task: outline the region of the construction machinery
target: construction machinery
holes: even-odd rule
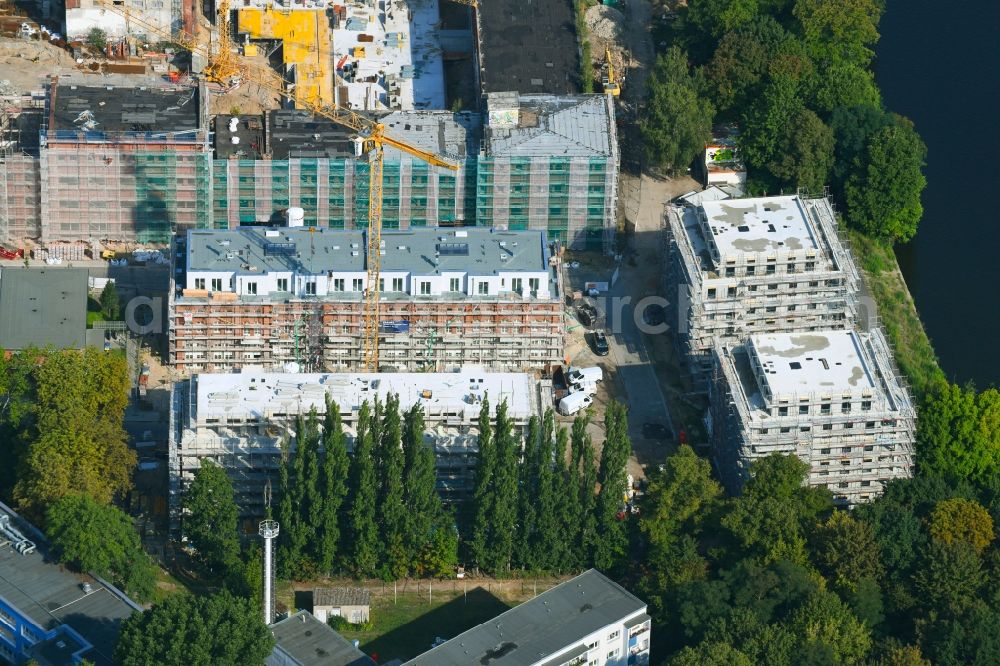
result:
[[[455,171],[460,168],[446,159],[386,135],[384,124],[350,110],[316,100],[298,99],[288,86],[273,83],[269,72],[262,71],[235,52],[229,40],[229,0],[219,0],[219,46],[213,51],[186,34],[169,38],[192,53],[206,58],[208,65],[204,73],[210,80],[222,82],[238,77],[277,94],[293,103],[298,102],[299,108],[328,119],[355,132],[355,148],[358,156],[366,155],[369,159],[369,194],[367,248],[367,286],[365,295],[363,350],[363,363],[368,370],[377,372],[379,368],[380,290],[382,211],[384,146],[389,146],[433,165]],[[110,0],[100,0],[103,6],[121,14],[125,11],[123,7],[110,4]],[[157,27],[147,27],[153,34],[163,34]],[[477,0],[456,0],[465,4],[472,4]],[[149,26],[150,22],[146,21],[138,25]]]
[[[604,92],[610,94],[615,97],[619,96],[621,92],[621,87],[615,73],[615,69],[610,48],[606,48],[605,55],[605,60],[602,69],[602,87]]]

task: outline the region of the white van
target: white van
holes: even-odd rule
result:
[[[596,383],[603,380],[603,370],[598,366],[584,368],[570,367],[567,372],[567,384],[592,383]]]
[[[569,387],[569,392],[573,393],[583,392],[595,397],[597,391],[597,385],[595,382],[587,381],[582,381],[584,382],[571,383]]]
[[[558,406],[558,410],[560,414],[568,416],[572,415],[590,406],[593,401],[593,396],[583,391],[568,394],[559,401]]]

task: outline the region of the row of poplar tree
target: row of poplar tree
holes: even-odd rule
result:
[[[493,417],[488,399],[481,405],[475,481],[470,500],[453,508],[444,505],[437,491],[434,447],[425,441],[423,413],[419,405],[401,413],[397,396],[390,395],[385,402],[364,403],[359,412],[353,454],[349,456],[339,407],[329,400],[321,423],[315,411],[298,420],[292,438],[286,443],[280,472],[277,517],[280,523],[278,562],[283,576],[302,579],[339,569],[390,580],[408,576],[446,576],[461,562],[498,576],[517,568],[538,571],[575,571],[588,566],[610,569],[624,560],[630,540],[623,510],[628,487],[626,466],[630,450],[624,406],[611,402],[605,416],[606,436],[598,464],[586,416],[577,417],[571,429],[556,426],[552,411],[531,419],[525,430],[509,417],[506,401],[497,406]]]

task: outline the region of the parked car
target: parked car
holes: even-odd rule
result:
[[[643,424],[642,431],[643,436],[645,439],[656,440],[665,440],[669,439],[669,430],[663,423],[648,422]]]
[[[567,380],[569,384],[588,382],[596,383],[603,380],[603,370],[597,366],[583,368],[575,367],[570,367],[567,372]]]
[[[594,331],[591,336],[591,345],[595,354],[599,356],[607,356],[609,353],[609,344],[605,333],[601,331]]]
[[[597,309],[593,306],[587,303],[581,303],[576,309],[579,321],[585,326],[591,326],[597,322],[599,317]]]
[[[587,393],[581,392],[570,393],[563,397],[558,404],[558,410],[560,414],[570,416],[590,406],[593,401],[593,397]]]

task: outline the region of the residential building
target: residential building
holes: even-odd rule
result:
[[[619,159],[613,98],[604,94],[561,96],[501,92],[486,95],[486,124],[478,163],[476,225],[510,229],[536,229],[546,231],[550,238],[574,249],[610,249],[616,230],[617,196]]]
[[[40,228],[32,235],[43,242],[112,240],[121,242],[166,243],[175,230],[210,227],[209,197],[211,156],[207,127],[207,94],[204,86],[172,85],[150,79],[150,86],[116,85],[113,77],[104,85],[56,77],[50,85],[45,124],[40,133]]]
[[[232,370],[246,366],[279,370],[288,362],[297,362],[305,369],[361,370],[367,283],[367,236],[363,232],[308,228],[243,227],[228,231],[190,231],[179,239],[168,305],[169,361],[181,370]],[[380,357],[383,370],[454,369],[471,363],[499,370],[538,368],[560,361],[564,347],[558,271],[552,267],[545,235],[539,232],[425,228],[382,232]]]
[[[0,272],[0,350],[19,350],[29,347],[52,347],[58,349],[83,349],[87,339],[88,270],[81,268],[36,268],[4,267]]]
[[[354,132],[325,119],[300,111],[272,111],[265,116],[215,117],[215,158],[212,170],[214,228],[232,228],[247,224],[268,224],[289,207],[303,208],[306,225],[342,229],[364,228],[368,225],[369,169],[368,157],[358,157]],[[459,167],[456,171],[433,166],[392,147],[384,148],[382,228],[395,229],[429,226],[472,224],[475,218],[475,175],[481,128],[478,114],[470,112],[411,111],[390,113],[379,117],[389,136],[442,157]]]
[[[488,397],[492,413],[505,400],[513,426],[523,432],[532,416],[541,416],[551,390],[551,384],[524,373],[491,373],[477,367],[454,373],[371,373],[349,374],[279,373],[201,374],[173,385],[168,446],[171,512],[176,530],[182,492],[204,460],[211,460],[227,470],[234,483],[236,499],[251,528],[263,513],[263,499],[268,481],[277,489],[283,442],[295,426],[296,419],[315,408],[322,421],[328,396],[340,409],[348,451],[353,451],[359,414],[362,404],[397,394],[402,412],[418,404],[424,411],[426,444],[435,448],[438,489],[445,500],[463,500],[472,486],[478,448],[478,419],[484,398]]]
[[[856,317],[859,276],[853,260],[838,238],[834,213],[827,199],[805,199],[795,195],[725,200],[703,200],[697,205],[668,206],[666,213],[668,252],[667,289],[669,320],[688,369],[697,387],[706,389],[712,370],[711,349],[717,340],[733,346],[749,335],[770,332],[805,332],[849,327]]]
[[[264,660],[265,666],[375,666],[375,662],[357,648],[356,641],[352,642],[345,639],[324,622],[311,615],[308,611],[301,610],[280,621],[273,624],[269,627],[275,639],[274,651]]]
[[[407,662],[407,666],[464,666],[483,663],[492,666],[643,666],[649,663],[650,629],[651,623],[646,604],[596,570],[591,569],[455,637]]]
[[[715,375],[710,392],[711,439],[716,465],[728,490],[736,493],[747,479],[752,462],[772,454],[795,454],[810,466],[807,484],[829,488],[837,504],[851,506],[878,497],[887,481],[912,475],[916,416],[912,400],[894,369],[892,354],[881,330],[866,331],[848,330],[754,334],[741,344],[720,343],[715,349]]]
[[[41,533],[5,505],[0,504],[0,581],[0,661],[23,665],[32,660],[42,666],[62,666],[80,664],[85,660],[97,666],[112,666],[121,622],[142,608],[118,590],[101,580],[85,574],[75,574],[54,562]]]
[[[340,617],[352,624],[360,624],[370,621],[370,612],[371,592],[363,588],[315,588],[313,592],[313,613],[320,621],[325,622],[331,617]]]

